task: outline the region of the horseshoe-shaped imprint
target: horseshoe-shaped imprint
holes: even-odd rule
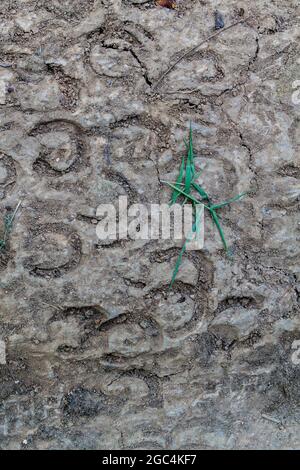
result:
[[[43,277],[60,277],[76,267],[79,263],[81,258],[81,240],[77,233],[68,227],[62,224],[45,224],[31,229],[24,247],[29,252],[29,256],[25,259],[24,266],[33,275]]]
[[[130,77],[137,72],[141,71],[141,66],[131,52],[128,51],[102,47],[98,44],[92,48],[90,56],[90,62],[91,66],[96,73],[101,76],[103,75],[114,78]]]
[[[40,152],[39,156],[33,165],[33,169],[42,175],[53,176],[61,176],[72,171],[77,172],[86,164],[85,153],[85,147],[83,138],[80,127],[74,124],[60,120],[41,124],[30,133],[40,142]]]

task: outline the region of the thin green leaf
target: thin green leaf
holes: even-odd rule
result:
[[[183,157],[180,169],[179,174],[176,181],[176,186],[181,184],[183,179],[185,166],[185,157]],[[170,203],[171,205],[175,203],[179,195],[179,192],[176,190],[174,190],[171,197],[171,201]]]
[[[220,224],[219,219],[215,211],[211,208],[209,209],[213,220],[218,229],[219,233],[221,238],[226,252],[228,251],[228,247],[226,241],[222,228]]]
[[[192,131],[191,122],[190,124],[189,137],[188,152],[186,169],[185,186],[185,190],[188,194],[190,191],[191,185],[195,172],[194,161],[193,150]],[[187,142],[185,141],[186,146],[187,146]]]
[[[177,274],[179,270],[180,264],[181,264],[183,255],[186,249],[187,242],[186,240],[181,250],[177,259],[175,267],[173,273],[169,288],[171,289],[175,281]]]
[[[181,194],[191,201],[197,204],[201,203],[202,202],[196,199],[196,198],[191,195],[186,193],[186,192],[181,189],[176,187],[174,184],[168,182],[164,183],[166,184],[172,188],[175,189]],[[208,206],[207,209],[209,209]]]
[[[192,182],[192,185],[200,195],[203,199],[205,199],[209,201],[209,197],[208,195],[202,187],[198,184],[194,182]]]
[[[189,140],[189,158],[192,171],[193,176],[195,173],[194,161],[193,144],[192,134],[192,130],[191,121],[190,123]]]
[[[185,190],[188,194],[190,191],[192,179],[192,170],[189,158],[188,156],[186,167],[185,186]]]
[[[211,208],[215,210],[216,209],[218,209],[230,204],[240,199],[246,195],[247,195],[247,192],[244,192],[222,203],[212,205]]]

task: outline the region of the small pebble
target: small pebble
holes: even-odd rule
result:
[[[215,12],[215,30],[218,30],[224,28],[225,25],[223,17],[221,13],[217,10]]]

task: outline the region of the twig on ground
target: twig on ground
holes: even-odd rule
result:
[[[283,421],[280,421],[270,416],[263,414],[261,415],[263,419],[267,420],[276,424],[281,427],[284,427],[283,423],[281,422]]]
[[[21,201],[19,201],[11,217],[11,223],[12,223],[20,206],[21,205]]]
[[[52,304],[45,302],[42,301],[41,303],[45,305],[49,306],[59,311],[63,311],[63,308],[59,306],[56,306]]]
[[[153,86],[151,90],[155,90],[165,77],[175,68],[177,64],[187,57],[193,53],[200,47],[209,41],[228,30],[238,25],[247,21],[250,17],[247,17],[224,28],[217,31],[209,36],[204,40],[194,46],[189,50],[177,59],[161,76]]]

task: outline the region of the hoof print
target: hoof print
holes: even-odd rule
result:
[[[75,268],[79,263],[81,256],[81,241],[79,236],[67,226],[56,224],[46,224],[33,229],[26,240],[25,249],[28,250],[29,254],[24,263],[24,267],[28,269],[31,275],[43,277],[54,278],[60,277]]]

